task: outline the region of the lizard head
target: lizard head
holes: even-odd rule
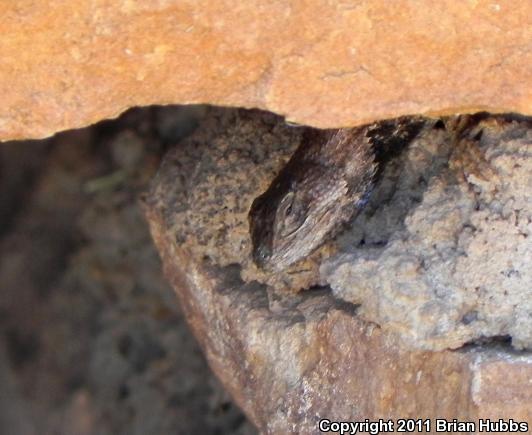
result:
[[[339,230],[342,225],[362,209],[367,201],[375,181],[385,162],[396,154],[417,135],[425,123],[423,119],[414,117],[387,121],[351,129],[325,130],[309,129],[303,137],[301,144],[290,160],[273,181],[269,188],[253,202],[249,215],[250,230],[253,247],[253,259],[259,267],[282,270],[311,253],[331,235]]]
[[[287,167],[274,180],[268,190],[254,200],[249,213],[250,231],[253,247],[253,260],[260,268],[282,270],[309,254],[321,244],[329,232],[339,225],[345,214],[342,209],[346,207],[348,186],[343,179],[333,173],[326,175],[321,168],[307,168],[303,177],[287,176],[291,169]]]

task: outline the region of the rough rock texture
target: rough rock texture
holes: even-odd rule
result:
[[[160,173],[170,181],[172,190],[164,183],[155,184],[150,197],[164,197],[168,204],[174,204],[169,210],[168,223],[172,225],[178,243],[187,248],[196,259],[207,259],[220,267],[238,263],[246,280],[258,280],[277,288],[300,290],[318,282],[318,262],[321,252],[309,258],[305,263],[305,267],[300,263],[282,273],[271,274],[260,271],[251,260],[249,254],[251,249],[248,224],[248,213],[250,204],[260,191],[265,191],[277,171],[285,164],[300,141],[302,129],[285,125],[280,117],[255,111],[231,111],[214,109],[198,130],[182,146],[174,147],[163,162]]]
[[[529,1],[485,0],[464,2],[427,0],[295,1],[266,2],[259,0],[246,1],[164,0],[147,2],[132,0],[79,0],[75,1],[53,0],[46,2],[19,1],[4,2],[0,16],[0,93],[2,100],[0,111],[0,139],[42,137],[59,130],[81,126],[113,116],[134,105],[204,102],[214,104],[265,108],[298,122],[320,126],[345,126],[403,114],[478,110],[532,112],[531,74],[532,5]]]
[[[189,322],[213,369],[236,400],[263,433],[317,433],[318,419],[362,420],[366,418],[442,417],[474,420],[478,418],[511,418],[530,421],[532,417],[532,390],[528,387],[532,374],[532,357],[529,352],[512,350],[506,339],[495,337],[481,344],[465,345],[459,350],[417,351],[404,324],[396,331],[365,319],[363,300],[355,301],[361,308],[323,286],[296,293],[285,292],[283,285],[309,286],[325,283],[314,272],[321,258],[329,256],[328,270],[334,270],[334,259],[344,258],[342,252],[354,235],[347,235],[320,251],[310,266],[272,279],[254,271],[249,262],[246,210],[254,196],[260,192],[274,167],[282,164],[283,156],[297,139],[297,132],[278,124],[271,115],[245,114],[222,116],[216,113],[193,138],[170,151],[145,201],[145,210],[168,277],[177,293]],[[499,216],[487,206],[495,201],[489,182],[474,177],[459,146],[450,147],[450,136],[436,128],[427,132],[397,164],[392,166],[376,195],[390,194],[388,217],[392,220],[402,219],[406,228],[416,214],[426,209],[428,218],[438,211],[430,207],[439,194],[443,209],[455,199],[468,204],[471,198],[459,188],[460,183],[471,183],[471,195],[485,207],[486,218]],[[526,169],[530,173],[529,149],[522,144],[529,133],[518,125],[508,136],[508,144],[496,152],[492,141],[505,130],[494,128],[479,147],[489,163],[505,183],[516,184],[516,192],[526,192]],[[446,172],[448,156],[461,164],[463,180]],[[408,179],[396,189],[403,202],[397,201],[386,183],[397,183],[394,174]],[[516,177],[506,171],[520,157]],[[512,298],[525,298],[527,289],[518,288]],[[527,328],[525,323],[503,333],[510,334]],[[459,246],[466,247],[478,244],[470,237]],[[515,321],[520,311],[515,309],[505,322]],[[467,317],[473,326],[478,320],[479,314]],[[430,296],[421,290],[419,297],[423,301]],[[191,164],[193,154],[200,158],[195,165]],[[273,142],[285,134],[286,142]],[[478,325],[476,338],[485,331]],[[507,307],[511,309],[517,301],[511,299]],[[464,334],[460,345],[472,337]],[[505,284],[513,285],[514,273]],[[455,336],[449,345],[458,346]],[[414,188],[407,199],[408,186]],[[437,187],[447,183],[447,190]]]
[[[501,117],[482,120],[472,128],[464,139],[454,146],[445,132],[428,132],[417,140],[387,174],[364,213],[356,219],[341,241],[343,254],[329,258],[322,268],[322,280],[332,285],[334,296],[361,306],[359,315],[392,331],[397,331],[413,345],[435,349],[459,347],[465,342],[483,337],[510,336],[515,347],[532,349],[532,123],[528,121],[507,121]]]

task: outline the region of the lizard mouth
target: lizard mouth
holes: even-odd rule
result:
[[[317,223],[313,227],[305,226],[299,228],[286,237],[278,247],[274,240],[271,248],[266,244],[259,245],[253,252],[253,258],[258,267],[268,270],[283,271],[299,261],[303,260],[320,247],[322,240],[326,234],[330,233],[336,221],[330,217],[335,215],[334,207],[330,206],[324,211],[319,218],[313,220]]]

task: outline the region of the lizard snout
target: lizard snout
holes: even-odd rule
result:
[[[263,268],[265,267],[271,257],[272,253],[271,249],[265,245],[262,244],[258,246],[253,250],[253,260],[258,267]]]

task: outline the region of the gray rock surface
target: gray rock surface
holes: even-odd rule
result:
[[[448,133],[436,130],[426,131],[387,172],[365,212],[357,218],[339,240],[340,252],[326,261],[321,270],[323,279],[330,284],[336,298],[360,305],[359,314],[364,318],[400,335],[411,346],[431,349],[456,348],[467,342],[487,337],[508,336],[516,348],[532,348],[532,133],[530,122],[497,118],[483,119],[470,133],[469,137],[452,146]]]

